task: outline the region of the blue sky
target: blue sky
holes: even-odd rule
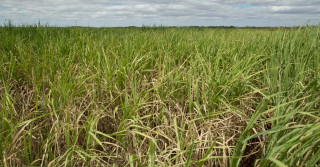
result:
[[[201,0],[197,1],[193,0],[159,0],[155,1],[145,0],[120,0],[116,1],[112,0],[37,0],[0,0],[0,24],[4,24],[9,18],[15,25],[30,24],[35,24],[39,21],[43,24],[47,23],[52,26],[92,26],[99,27],[104,26],[108,27],[121,26],[161,25],[168,26],[295,26],[304,23],[315,25],[320,22],[320,0],[262,0],[223,0]]]

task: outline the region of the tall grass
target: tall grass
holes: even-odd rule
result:
[[[320,102],[320,27],[312,27],[297,29],[264,29],[260,30],[248,29],[171,28],[159,27],[125,28],[62,28],[33,26],[15,27],[11,26],[0,27],[0,113],[0,152],[1,166],[172,166],[320,166]]]

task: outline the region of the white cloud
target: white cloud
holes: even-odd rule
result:
[[[156,1],[142,0],[120,0],[116,1],[108,0],[70,0],[66,1],[62,0],[0,0],[0,20],[10,19],[15,23],[34,23],[38,21],[47,22],[51,25],[72,25],[76,24],[86,26],[128,26],[133,25],[140,26],[144,24],[183,25],[216,25],[255,26],[273,26],[299,24],[311,18],[311,23],[316,23],[320,22],[320,0],[310,0],[306,1],[300,0],[266,0],[262,1],[258,0],[227,0],[223,1],[217,0],[204,0],[200,1],[190,0],[160,0]]]

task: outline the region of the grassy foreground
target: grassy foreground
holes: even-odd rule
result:
[[[320,166],[320,27],[279,30],[182,28],[145,27],[141,28],[85,28],[23,27],[6,26],[0,29],[0,167],[19,166],[156,166],[289,166]]]

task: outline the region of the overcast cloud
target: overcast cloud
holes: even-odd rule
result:
[[[202,26],[285,26],[299,25],[306,22],[313,25],[320,23],[320,0],[246,0],[226,0],[222,1],[216,0],[204,0],[200,1],[192,0],[160,0],[156,1],[140,0],[121,0],[117,1],[105,0],[12,0],[0,0],[0,20],[2,25],[6,19],[10,19],[14,24],[33,24],[39,21],[44,24],[47,23],[52,26],[71,26],[75,25],[82,26],[130,26],[153,25],[178,26],[189,26],[193,25]]]

